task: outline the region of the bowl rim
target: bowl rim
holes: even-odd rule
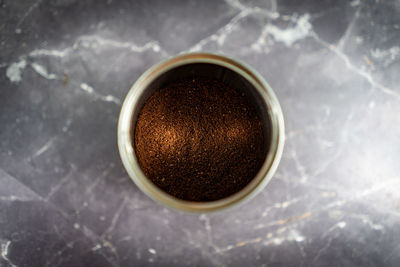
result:
[[[167,59],[155,64],[142,74],[131,87],[123,103],[118,122],[118,131],[117,138],[120,157],[127,172],[132,181],[147,195],[154,200],[169,207],[183,211],[202,213],[220,210],[238,205],[252,198],[264,188],[269,182],[276,171],[282,156],[285,138],[284,118],[280,104],[274,92],[267,82],[253,68],[242,62],[220,54],[201,52],[183,54]],[[271,143],[264,162],[258,173],[249,184],[239,191],[225,198],[213,201],[203,202],[188,201],[176,198],[163,191],[151,182],[142,171],[137,160],[131,136],[131,129],[133,122],[132,118],[135,105],[137,105],[142,95],[154,80],[166,72],[178,67],[198,63],[215,64],[231,70],[246,79],[255,88],[262,98],[264,103],[267,105],[271,122]]]

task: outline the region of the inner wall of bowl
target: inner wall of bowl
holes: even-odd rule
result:
[[[264,157],[266,156],[271,142],[271,121],[268,110],[270,110],[261,96],[253,85],[239,74],[225,67],[216,64],[200,63],[194,63],[181,66],[170,70],[155,78],[143,92],[139,99],[134,111],[133,112],[131,133],[132,143],[134,146],[134,133],[138,116],[147,99],[156,91],[177,80],[188,78],[202,77],[213,78],[220,81],[245,94],[251,104],[253,104],[262,122],[265,144]]]

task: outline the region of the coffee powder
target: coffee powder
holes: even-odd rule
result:
[[[183,200],[196,201],[211,201],[224,198],[239,191],[249,183],[257,173],[265,159],[266,149],[262,125],[254,107],[250,103],[244,94],[219,81],[212,79],[199,77],[174,82],[157,91],[147,100],[140,113],[135,127],[134,142],[137,159],[144,174],[157,186],[169,194]]]

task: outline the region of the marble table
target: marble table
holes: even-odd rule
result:
[[[49,0],[23,1],[1,0],[0,8],[0,266],[308,266],[400,266],[400,1],[305,1],[245,0],[207,1]],[[283,158],[276,174],[268,186],[255,198],[239,207],[213,214],[187,214],[168,209],[148,198],[132,183],[121,164],[116,143],[117,121],[122,102],[132,83],[151,65],[170,56],[189,51],[208,51],[220,53],[242,60],[257,69],[274,89],[281,103],[285,117],[287,138]]]

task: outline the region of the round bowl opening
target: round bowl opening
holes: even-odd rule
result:
[[[187,211],[198,212],[214,211],[231,206],[253,196],[263,188],[268,182],[277,168],[282,152],[284,139],[283,116],[278,102],[273,92],[265,81],[257,74],[248,67],[231,59],[218,55],[201,53],[195,54],[182,55],[165,61],[151,68],[142,75],[132,87],[125,100],[121,111],[118,128],[118,143],[122,161],[129,175],[142,191],[157,201],[174,208]],[[173,197],[159,188],[148,179],[142,171],[138,163],[134,149],[133,137],[137,119],[142,108],[148,98],[156,91],[172,82],[184,78],[192,78],[194,77],[203,77],[216,79],[244,93],[248,99],[254,106],[262,122],[265,143],[265,159],[263,165],[251,182],[238,192],[225,198],[213,201],[201,202],[187,201]]]

